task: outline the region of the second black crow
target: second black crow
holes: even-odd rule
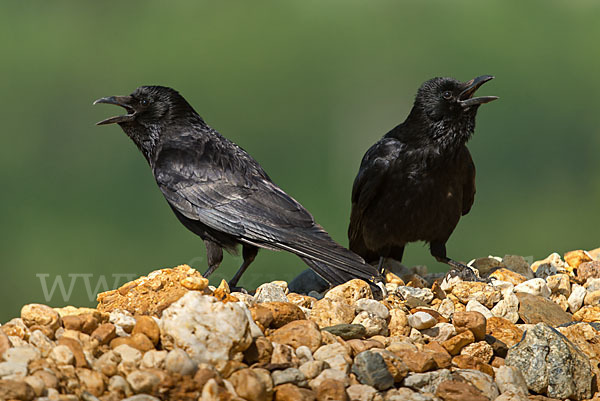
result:
[[[473,97],[476,90],[493,76],[484,75],[463,83],[451,78],[435,78],[425,82],[418,91],[411,111],[405,121],[391,130],[368,150],[364,156],[357,176],[353,184],[351,217],[348,232],[351,250],[362,256],[369,263],[379,262],[380,271],[385,257],[401,261],[407,243],[421,241],[429,242],[431,254],[439,261],[448,264],[465,278],[474,279],[472,271],[464,265],[455,261],[447,256],[445,245],[461,217],[470,211],[475,196],[475,167],[466,143],[474,133],[476,114],[480,105],[498,99],[494,96]]]

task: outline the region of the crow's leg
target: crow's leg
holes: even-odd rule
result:
[[[254,260],[257,255],[258,251],[258,247],[256,247],[251,245],[243,244],[242,254],[243,258],[243,262],[242,264],[232,279],[228,283],[231,289],[236,288],[237,283],[245,271],[248,267]]]
[[[223,252],[221,246],[214,242],[208,240],[204,240],[205,244],[207,253],[207,259],[209,267],[203,275],[203,277],[208,278],[219,266],[222,261],[223,257]]]
[[[458,276],[465,281],[486,281],[479,278],[470,267],[465,265],[450,258],[446,257],[446,248],[444,242],[430,242],[430,251],[431,255],[435,257],[439,262],[448,264],[452,269],[448,273],[448,277]]]
[[[384,269],[383,265],[385,257],[381,256],[380,255],[379,262],[377,268],[377,269],[380,274],[383,274]]]

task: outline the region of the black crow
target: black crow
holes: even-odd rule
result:
[[[494,96],[473,97],[476,90],[493,76],[484,75],[463,83],[451,78],[434,78],[425,82],[418,91],[411,111],[405,121],[391,130],[368,150],[364,156],[352,190],[352,208],[348,233],[350,242],[350,249],[361,256],[369,263],[379,262],[379,271],[386,257],[401,261],[406,243],[423,240],[430,244],[430,253],[439,261],[448,264],[467,278],[473,279],[471,269],[447,257],[445,245],[461,217],[469,212],[474,201],[475,189],[475,167],[466,144],[474,132],[476,114],[480,105],[498,99]]]
[[[178,219],[184,226],[204,240],[207,249],[208,269],[203,276],[208,277],[221,263],[224,249],[234,252],[238,244],[242,245],[243,263],[229,283],[235,287],[240,277],[256,257],[259,248],[288,251],[297,255],[310,267],[333,286],[357,278],[373,282],[380,279],[376,268],[364,263],[363,259],[335,242],[304,207],[274,184],[262,167],[244,150],[212,129],[180,94],[171,88],[159,86],[141,86],[128,96],[115,96],[98,99],[94,103],[107,103],[123,107],[127,114],[99,121],[99,125],[117,123],[139,148],[149,164],[159,187]]]

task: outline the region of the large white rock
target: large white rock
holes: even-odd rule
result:
[[[165,349],[183,348],[195,363],[209,363],[213,364],[220,360],[230,360],[237,353],[245,350],[250,346],[252,339],[248,318],[243,308],[234,302],[223,303],[211,296],[206,296],[194,291],[190,291],[163,312],[161,320],[161,339]]]
[[[542,278],[534,278],[519,284],[514,288],[514,292],[522,292],[546,298],[549,298],[551,292],[544,279]]]

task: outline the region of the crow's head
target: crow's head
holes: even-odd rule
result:
[[[472,97],[479,87],[495,77],[488,75],[484,75],[465,82],[460,82],[452,78],[433,78],[422,84],[417,93],[411,114],[412,120],[417,122],[423,130],[430,134],[419,138],[427,142],[433,140],[437,143],[448,145],[455,144],[467,141],[474,132],[476,112],[480,105],[498,99],[496,96],[490,96]]]
[[[171,88],[160,86],[141,86],[134,91],[131,95],[125,96],[114,96],[106,97],[96,100],[93,104],[104,103],[117,105],[124,108],[127,112],[127,114],[106,119],[96,123],[100,125],[116,123],[121,124],[138,124],[144,126],[156,125],[166,122],[180,115],[193,110],[187,102],[178,92]]]
[[[141,86],[128,96],[114,96],[106,97],[96,100],[93,104],[104,103],[117,105],[125,108],[126,114],[108,118],[97,123],[101,125],[117,123],[136,144],[148,159],[154,150],[160,135],[167,127],[190,121],[190,119],[201,119],[185,99],[175,90],[167,87],[159,86]]]
[[[495,77],[488,75],[483,75],[466,82],[460,82],[452,78],[434,78],[429,80],[422,84],[417,93],[415,101],[415,106],[422,110],[431,121],[448,120],[458,120],[474,116],[477,109],[480,105],[498,99],[496,96],[492,96],[472,97],[477,89],[486,82]]]

